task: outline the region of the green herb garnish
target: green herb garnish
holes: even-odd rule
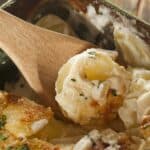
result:
[[[85,100],[89,99],[87,98],[89,97],[85,97]]]
[[[16,150],[30,150],[29,146],[26,144],[24,144],[18,147],[17,148]]]
[[[80,96],[84,96],[84,94],[82,93],[80,93]]]
[[[6,119],[7,119],[6,115],[2,115],[0,118],[0,129],[2,129],[6,123]]]
[[[14,147],[10,146],[5,149],[7,150],[13,150],[13,148]]]
[[[87,53],[90,55],[94,55],[95,57],[96,53],[97,52],[92,51]]]
[[[1,133],[0,134],[0,141],[4,141],[9,137],[7,137]]]
[[[76,82],[76,79],[72,78],[71,81]]]
[[[26,144],[21,145],[16,147],[11,146],[7,147],[7,149],[5,150],[30,150],[29,146]]]

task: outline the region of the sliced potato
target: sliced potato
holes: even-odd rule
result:
[[[114,36],[116,43],[116,47],[117,45],[118,49],[122,54],[122,55],[127,63],[132,66],[137,67],[143,67],[149,69],[150,69],[150,45],[149,45],[140,38],[138,36],[136,32],[131,32],[125,27],[120,26],[122,25],[116,25],[114,31]]]

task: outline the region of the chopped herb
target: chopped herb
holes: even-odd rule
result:
[[[92,85],[95,86],[95,83],[91,82]]]
[[[90,55],[94,55],[95,57],[96,53],[97,52],[92,51],[87,53]]]
[[[98,89],[101,83],[101,81],[99,81],[97,87]]]
[[[29,146],[26,144],[24,144],[20,146],[15,150],[30,150]]]
[[[84,94],[82,93],[80,93],[80,96],[84,96]]]
[[[113,96],[117,96],[117,91],[115,89],[111,89],[111,92]]]
[[[89,98],[85,96],[84,93],[80,93],[80,97],[81,96],[86,100]]]
[[[7,137],[1,133],[0,134],[0,141],[4,141],[9,137]]]
[[[13,148],[14,147],[10,146],[5,149],[7,150],[13,150]]]
[[[7,149],[5,150],[30,150],[29,146],[26,144],[21,145],[16,147],[11,146],[7,147]]]
[[[6,116],[4,115],[3,114],[0,118],[0,129],[2,129],[6,123]]]
[[[76,82],[76,79],[72,78],[71,81]]]
[[[89,97],[85,97],[85,100],[89,99],[87,98]]]

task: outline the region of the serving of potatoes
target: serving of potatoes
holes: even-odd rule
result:
[[[116,63],[114,59],[117,53],[113,52],[109,52],[98,49],[90,49],[77,55],[70,59],[67,63],[63,65],[58,74],[58,78],[56,82],[56,90],[57,94],[56,96],[56,100],[61,108],[64,115],[72,120],[77,123],[82,124],[86,124],[90,123],[93,119],[102,120],[110,120],[115,118],[118,108],[122,105],[123,99],[128,90],[127,88],[129,85],[131,80],[130,73],[126,71],[124,67]]]
[[[86,49],[82,52],[68,59],[60,68],[55,84],[55,99],[62,114],[61,118],[55,115],[51,108],[37,103],[40,101],[35,94],[23,77],[13,84],[5,83],[4,87],[5,91],[0,91],[0,150],[150,150],[150,64],[150,46],[144,38],[144,35],[134,28],[135,22],[131,24],[122,16],[118,14],[113,16],[111,10],[102,4],[97,10],[92,4],[88,4],[86,12],[80,12],[99,31],[103,35],[106,31],[105,26],[112,26],[109,38],[113,38],[114,50],[112,51],[99,48],[94,48]],[[61,18],[52,14],[48,14],[36,22],[36,25],[61,33],[70,35],[77,36],[70,26]],[[107,41],[102,40],[107,46]],[[34,96],[36,100],[31,100]],[[17,93],[16,95],[12,93]]]

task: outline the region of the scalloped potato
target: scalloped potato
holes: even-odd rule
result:
[[[22,97],[18,97],[12,94],[9,94],[5,92],[0,92],[0,98],[1,106],[0,104],[1,109],[0,116],[5,116],[6,124],[5,122],[4,128],[17,137],[20,137],[24,138],[32,135],[38,132],[46,126],[51,118],[52,118],[52,112],[50,108],[44,108],[43,106],[39,105],[32,101],[26,98]]]
[[[134,69],[130,69],[130,70],[132,74],[132,81],[130,86],[129,91],[126,96],[123,104],[119,109],[119,115],[122,120],[127,128],[137,127],[141,126],[141,131],[144,137],[149,137],[150,135],[150,71],[145,69],[137,68],[132,68]]]
[[[137,137],[128,135],[128,134],[124,132],[118,133],[110,129],[107,129],[100,132],[97,130],[93,130],[86,135],[78,141],[75,145],[73,150],[146,150],[142,148],[144,148],[145,144],[144,140],[141,139]]]
[[[13,145],[16,145],[19,141],[19,139],[18,139],[7,131],[3,129],[4,130],[0,130],[0,150],[5,150],[9,147]]]
[[[56,134],[53,132],[59,132],[60,126],[63,130],[64,125],[60,124],[62,122],[54,121],[53,114],[50,108],[45,108],[44,106],[37,104],[34,102],[24,97],[20,97],[6,92],[0,92],[0,145],[0,150],[5,150],[9,149],[14,150],[54,150],[58,149],[63,150],[71,150],[73,146],[68,144],[64,145],[54,145],[47,142],[47,141],[48,140],[43,138],[49,136],[54,136],[50,134]],[[43,137],[39,136],[39,140],[38,138],[38,134],[40,133],[47,134]],[[47,132],[45,132],[46,127],[47,128],[48,128]],[[62,131],[61,130],[61,133],[57,133],[62,135]]]
[[[128,87],[130,83],[130,73],[121,66],[114,61],[115,55],[116,57],[116,52],[109,52],[98,49],[93,48],[86,51],[73,57],[67,61],[67,63],[63,65],[58,74],[58,77],[56,83],[56,100],[65,116],[69,118],[75,122],[81,124],[88,124],[93,119],[111,120],[111,119],[115,118],[118,109],[123,102],[123,98],[127,91]]]
[[[8,132],[4,130],[0,131],[0,149],[4,150],[8,149],[15,150],[97,150],[102,149],[118,150],[122,149],[129,150],[136,150],[141,148],[141,149],[148,145],[148,141],[147,143],[143,141],[143,139],[133,136],[131,136],[124,132],[125,133],[118,133],[110,129],[108,129],[101,131],[101,132],[97,130],[93,130],[88,133],[82,137],[76,142],[67,143],[62,144],[60,141],[60,144],[55,144],[49,143],[45,141],[36,138],[24,139],[20,138],[16,138],[11,134]]]
[[[61,145],[55,145],[39,139],[35,138],[27,139],[17,138],[8,132],[9,131],[4,130],[0,130],[0,149],[3,150],[72,150],[73,146],[73,144]]]

